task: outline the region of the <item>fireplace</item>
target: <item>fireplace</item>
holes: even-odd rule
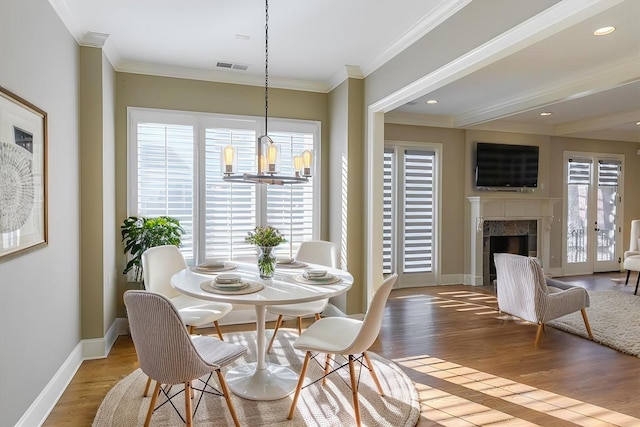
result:
[[[467,270],[464,283],[475,285],[491,284],[489,277],[491,270],[490,258],[492,258],[490,238],[494,236],[516,236],[518,243],[506,243],[508,252],[515,252],[538,258],[545,267],[550,263],[550,232],[554,218],[554,205],[559,202],[561,198],[538,197],[534,195],[515,194],[504,195],[491,193],[486,195],[466,197],[470,204],[470,208],[467,215],[469,235],[468,241],[469,247]],[[520,242],[519,236],[527,236],[526,242]]]
[[[494,253],[508,253],[526,256],[537,256],[537,220],[506,220],[504,221],[485,221],[483,225],[483,285],[491,285],[496,277],[495,266],[493,256]]]
[[[494,260],[494,253],[506,253],[527,256],[529,255],[528,245],[529,235],[519,235],[517,236],[491,236],[488,238],[489,244],[489,263],[488,276],[484,282],[486,284],[492,284],[496,277],[496,270]]]

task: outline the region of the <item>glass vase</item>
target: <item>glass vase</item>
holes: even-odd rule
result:
[[[273,252],[276,247],[268,247],[258,246],[259,251],[258,258],[258,264],[259,274],[262,279],[270,279],[273,277],[276,264],[276,258]]]

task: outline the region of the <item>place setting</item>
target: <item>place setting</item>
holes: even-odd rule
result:
[[[308,264],[304,262],[298,261],[293,258],[286,256],[278,256],[276,259],[276,268],[289,269],[295,269],[304,268],[308,266]]]
[[[217,274],[226,271],[230,271],[236,269],[237,265],[233,262],[217,260],[208,260],[203,263],[196,266],[190,267],[190,270],[196,273],[207,274]]]
[[[323,285],[327,285],[339,283],[342,279],[328,272],[327,270],[318,268],[306,268],[303,273],[295,276],[294,279],[297,282],[302,284]]]
[[[203,291],[221,294],[246,294],[256,292],[260,290],[265,286],[260,283],[251,281],[243,280],[239,274],[229,273],[220,274],[214,279],[202,282],[200,286]]]

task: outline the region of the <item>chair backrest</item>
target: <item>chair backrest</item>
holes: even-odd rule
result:
[[[640,219],[631,221],[630,242],[630,246],[629,251],[637,252],[640,251]]]
[[[141,370],[153,379],[163,384],[179,384],[202,376],[212,371],[211,367],[203,361],[193,345],[190,337],[176,309],[170,301],[162,295],[149,291],[131,291],[125,291],[124,298],[131,333]]]
[[[537,323],[540,317],[548,291],[543,271],[538,261],[534,258],[511,254],[501,253],[495,253],[494,257],[496,272],[498,306],[500,310],[531,322]]]
[[[393,286],[398,278],[398,274],[393,274],[385,279],[382,285],[376,290],[362,324],[360,331],[348,350],[343,354],[359,354],[368,350],[370,346],[374,343],[379,333],[381,328],[385,305]]]
[[[181,294],[171,286],[170,281],[172,275],[188,267],[183,256],[175,245],[163,245],[147,249],[142,255],[142,261],[144,284],[146,289],[166,296],[172,298]]]
[[[299,261],[313,263],[335,268],[337,267],[337,255],[335,247],[333,243],[327,241],[315,240],[305,241],[301,243],[296,254],[295,259]]]

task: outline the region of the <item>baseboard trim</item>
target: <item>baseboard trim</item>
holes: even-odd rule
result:
[[[440,279],[439,281],[441,285],[448,285],[463,284],[464,276],[463,274],[449,274],[447,275],[440,275]]]
[[[483,277],[481,276],[475,276],[468,274],[467,273],[464,277],[464,285],[482,286],[483,284]]]
[[[69,384],[82,363],[83,359],[82,355],[83,345],[82,340],[73,350],[45,387],[16,424],[17,427],[25,427],[38,426],[42,425]]]

